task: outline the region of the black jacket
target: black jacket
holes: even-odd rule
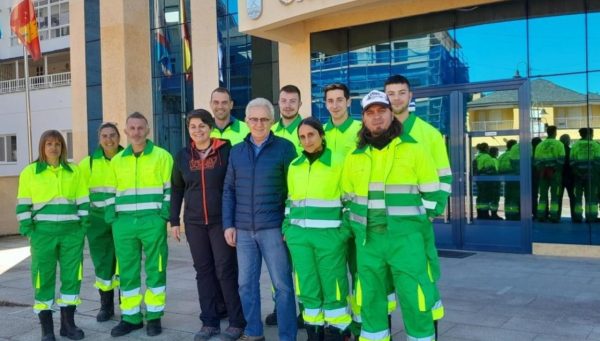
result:
[[[171,178],[172,185],[170,222],[172,226],[179,226],[182,201],[185,200],[185,207],[183,217],[185,223],[205,225],[215,223],[220,224],[222,220],[221,211],[223,184],[226,172],[231,145],[229,141],[213,138],[210,153],[205,159],[201,160],[197,150],[191,146],[184,148],[176,155]]]

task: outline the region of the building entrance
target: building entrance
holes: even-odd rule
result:
[[[531,177],[531,147],[530,143],[532,130],[540,129],[537,120],[530,115],[529,84],[524,78],[505,82],[472,84],[414,90],[416,113],[439,129],[446,138],[453,174],[452,193],[445,214],[434,221],[434,225],[438,246],[442,248],[531,253],[532,196]]]

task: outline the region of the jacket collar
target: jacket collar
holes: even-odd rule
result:
[[[94,151],[91,156],[92,159],[99,159],[104,158],[108,160],[109,159],[105,156],[103,148],[100,146],[98,146]],[[119,145],[117,149],[117,153],[123,150],[124,149],[123,147]]]
[[[331,166],[332,153],[330,149],[326,147],[322,154],[317,160],[327,166]],[[295,160],[292,164],[295,166],[299,165],[303,163],[308,160],[306,156],[304,154],[300,154],[302,155]]]
[[[302,117],[298,114],[296,117],[287,127],[283,125],[282,120],[281,118],[275,126],[274,131],[278,132],[279,131],[285,129],[288,133],[293,134],[296,130],[302,120]]]
[[[153,142],[148,139],[146,139],[146,145],[143,151],[143,155],[146,155],[151,154],[152,150],[153,150],[154,146]],[[128,156],[130,156],[134,154],[133,152],[132,145],[130,144],[124,149],[122,153],[123,157]]]
[[[340,125],[339,126],[335,126],[331,118],[328,121],[325,125],[324,130],[327,131],[333,130],[335,127],[343,133],[353,124],[355,120],[349,115],[348,115],[347,119]]]
[[[416,143],[416,141],[411,137],[407,134],[402,133],[399,137],[394,138],[390,143],[391,144],[397,145],[403,143]],[[355,149],[352,153],[353,154],[364,154],[362,153],[370,154],[369,149],[370,144],[364,147],[359,149],[359,148]]]
[[[228,124],[222,129],[215,127],[218,130],[222,133],[226,131],[229,128],[233,131],[237,133],[241,132],[240,121],[233,116],[230,116],[230,120]]]
[[[42,161],[36,161],[36,174],[39,174],[51,166],[47,163]],[[73,172],[72,168],[70,167],[68,163],[60,161],[59,168],[63,168],[68,171],[71,172]]]

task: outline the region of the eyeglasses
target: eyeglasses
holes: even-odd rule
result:
[[[252,124],[256,124],[259,122],[265,124],[271,121],[271,118],[265,117],[259,117],[261,118],[254,117],[250,117],[246,119]]]

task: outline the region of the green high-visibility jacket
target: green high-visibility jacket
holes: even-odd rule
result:
[[[232,146],[241,142],[247,136],[250,131],[246,123],[236,119],[232,116],[230,119],[230,123],[222,130],[216,127],[211,131],[210,137],[225,139],[231,142]]]
[[[509,149],[499,156],[497,160],[498,166],[498,172],[501,174],[507,174],[512,172],[512,168],[510,154],[510,149]]]
[[[434,162],[440,182],[440,192],[438,204],[442,212],[444,211],[448,198],[451,193],[452,175],[445,139],[441,133],[434,127],[430,124],[414,114],[410,114],[403,124],[403,134],[407,134],[419,143],[423,144],[425,150],[429,152]]]
[[[110,159],[107,159],[104,155],[103,149],[101,147],[97,147],[95,151],[90,155],[84,158],[79,164],[80,171],[89,189],[90,209],[96,211],[102,211],[106,205],[106,201],[115,195],[114,189],[111,185],[112,175],[111,177]],[[119,151],[123,150],[123,147],[119,146]]]
[[[362,126],[361,122],[353,119],[349,116],[341,125],[337,126],[334,125],[331,119],[324,125],[325,135],[325,139],[328,147],[336,154],[346,155],[357,147],[357,135]]]
[[[304,154],[292,161],[288,169],[287,179],[288,189],[288,199],[286,203],[285,217],[283,225],[283,233],[289,227],[312,228],[339,228],[342,223],[342,207],[340,182],[344,156],[333,152],[327,147],[320,157],[311,164]]]
[[[60,223],[80,222],[85,232],[89,225],[89,193],[85,182],[77,166],[71,163],[60,163],[58,167],[53,167],[42,161],[37,161],[28,165],[20,174],[17,201],[16,212],[19,223],[19,232],[23,235],[29,236],[35,229],[42,228],[47,232],[53,232],[60,233]]]
[[[370,146],[355,150],[346,156],[342,176],[342,191],[345,210],[344,217],[344,224],[349,224],[353,231],[366,231],[368,208],[386,209],[387,227],[397,227],[407,234],[418,232],[422,234],[422,229],[431,226],[428,221],[428,217],[434,217],[444,212],[439,204],[439,178],[436,171],[436,167],[430,155],[422,147],[408,136],[404,136],[393,139],[384,151],[388,154],[385,159],[386,163],[384,169],[372,170],[383,173],[383,183],[370,183],[372,167]],[[384,199],[374,200],[369,200],[369,191],[382,191]]]
[[[575,169],[585,169],[598,168],[600,165],[600,146],[597,142],[585,139],[581,139],[583,140],[576,141],[572,147],[570,153],[570,165]]]
[[[117,215],[126,214],[136,214],[145,215],[155,213],[168,221],[170,214],[171,175],[173,163],[172,156],[165,150],[155,145],[147,139],[147,144],[141,155],[135,157],[131,145],[120,152],[111,160],[110,184],[115,192],[115,198],[107,200],[106,213],[106,222],[113,223]]]
[[[480,175],[491,175],[496,174],[496,164],[493,158],[487,153],[480,153],[476,156],[477,174]]]
[[[296,149],[297,154],[301,154],[303,149],[299,141],[297,129],[302,119],[301,115],[297,115],[295,119],[287,126],[284,126],[281,119],[277,123],[272,126],[271,130],[275,135],[286,139],[292,143]]]
[[[552,137],[548,137],[537,146],[535,150],[534,159],[534,165],[537,167],[558,167],[563,165],[565,160],[565,149],[563,144],[559,141]]]

